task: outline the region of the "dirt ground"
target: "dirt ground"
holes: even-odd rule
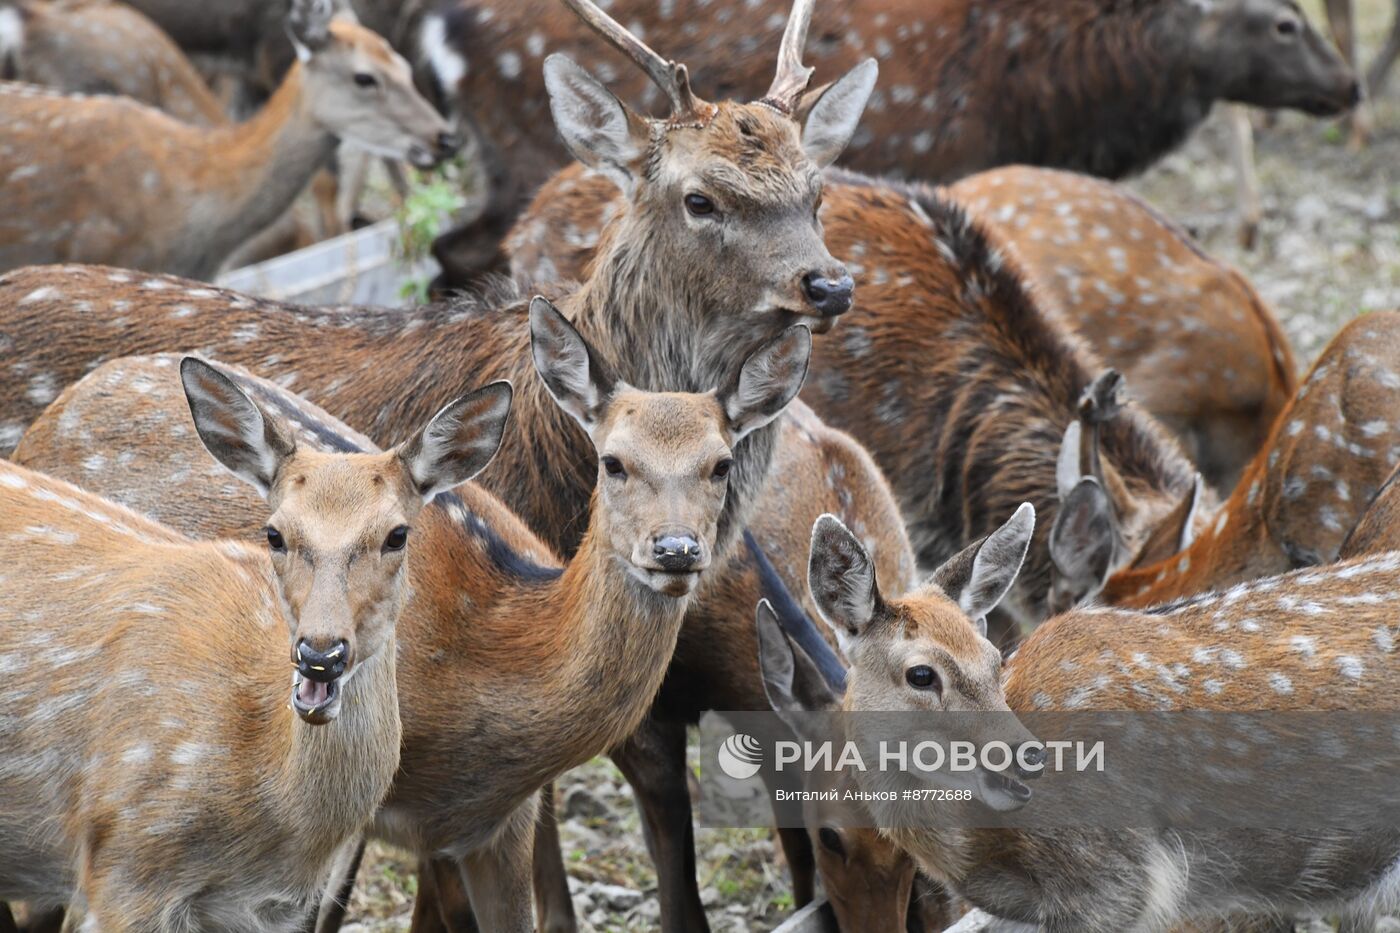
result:
[[[1364,311],[1400,307],[1400,75],[1395,75],[1389,92],[1373,103],[1375,128],[1370,147],[1353,152],[1342,125],[1284,113],[1267,124],[1257,119],[1256,145],[1264,214],[1257,248],[1246,252],[1237,241],[1234,174],[1229,162],[1223,109],[1185,146],[1129,185],[1191,231],[1210,252],[1242,268],[1278,312],[1305,366],[1343,322]],[[567,776],[560,786],[562,833],[577,909],[585,931],[646,931],[655,929],[658,912],[655,881],[629,791],[615,768],[601,759]],[[697,830],[700,885],[715,933],[770,930],[792,909],[786,873],[769,832]],[[372,847],[351,906],[351,933],[407,930],[415,886],[412,863],[390,849]],[[1358,5],[1366,57],[1385,30],[1392,0],[1362,0]],[[1314,22],[1320,21],[1317,3],[1306,3]]]

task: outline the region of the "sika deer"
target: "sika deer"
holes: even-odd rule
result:
[[[378,154],[405,157],[419,166],[431,165],[458,145],[445,122],[413,88],[408,66],[380,37],[348,21],[332,20],[331,0],[297,0],[288,24],[298,43],[299,61],[262,111],[242,125],[204,129],[188,126],[149,108],[111,97],[64,97],[20,83],[0,85],[0,118],[7,126],[6,146],[0,152],[0,197],[7,205],[6,219],[0,221],[0,271],[27,264],[69,261],[105,262],[208,279],[240,244],[278,218],[343,140]],[[102,172],[89,171],[93,160],[101,162]]]
[[[0,3],[0,20],[12,16],[17,37],[8,53],[0,49],[0,78],[42,85],[70,93],[122,95],[157,108],[178,120],[194,125],[217,126],[227,121],[222,107],[184,54],[152,21],[123,3],[94,0],[64,3],[53,0],[6,0]]]
[[[1256,456],[1225,504],[1199,523],[1203,530],[1180,553],[1119,572],[1104,587],[1103,600],[1112,605],[1148,606],[1261,577],[1336,560],[1346,536],[1400,458],[1400,426],[1394,414],[1400,406],[1400,313],[1380,312],[1354,319],[1328,344],[1290,404],[1275,422],[1268,445]]]
[[[0,584],[8,690],[0,698],[8,750],[0,771],[0,896],[46,906],[74,902],[102,929],[297,930],[325,883],[332,859],[370,821],[399,763],[400,726],[395,688],[395,626],[407,592],[408,535],[424,501],[479,471],[499,444],[510,402],[509,386],[492,386],[455,401],[398,449],[375,455],[324,454],[301,447],[285,424],[212,367],[190,358],[179,368],[194,427],[213,458],[269,500],[264,549],[232,541],[201,544],[63,482],[8,464],[0,465],[0,488],[7,529],[0,550],[8,570]],[[237,833],[210,832],[210,826],[237,826]]]
[[[799,390],[811,345],[808,331],[798,325],[756,352],[719,395],[646,394],[616,382],[601,359],[548,303],[537,299],[531,309],[534,356],[545,385],[563,409],[585,427],[599,451],[598,490],[583,544],[565,570],[533,566],[493,530],[504,524],[516,539],[527,535],[484,490],[466,486],[427,510],[414,535],[421,549],[440,558],[414,564],[400,664],[404,741],[399,773],[372,831],[427,858],[443,852],[463,859],[479,919],[486,929],[530,930],[529,865],[535,791],[559,773],[603,752],[630,735],[650,705],[670,659],[691,594],[711,563],[735,443],[774,419]],[[171,392],[157,360],[110,363],[69,389],[46,417],[48,424],[76,421],[81,431],[50,434],[41,421],[23,451],[116,497],[204,536],[244,532],[241,495],[196,496],[191,479],[205,473],[208,461],[191,444],[174,450],[137,442],[125,467],[93,475],[90,452],[122,423],[138,435],[171,420]],[[287,412],[323,446],[353,445],[330,417],[272,385],[244,378],[254,395]],[[548,553],[544,545],[531,541],[524,554]],[[98,397],[111,399],[112,409],[98,410]],[[84,430],[95,433],[93,441],[74,441]],[[149,469],[170,480],[152,484]]]
[[[872,98],[865,130],[855,137],[845,163],[854,169],[940,183],[1003,164],[1027,163],[1117,178],[1142,170],[1179,145],[1221,99],[1328,115],[1349,109],[1358,98],[1356,78],[1332,46],[1313,30],[1293,0],[1134,0],[953,0],[933,6],[916,0],[854,0],[829,8],[811,52],[818,67],[841,70],[873,55],[886,75],[885,87]],[[482,0],[446,0],[422,18],[418,33],[419,56],[430,64],[464,121],[478,128],[491,184],[489,207],[471,228],[449,235],[437,251],[452,284],[461,285],[473,271],[454,257],[489,254],[531,193],[568,159],[544,121],[536,63],[543,49],[565,49],[590,68],[606,68],[605,48],[554,11],[548,0],[521,0],[505,5]],[[752,51],[775,39],[782,22],[778,0],[617,0],[609,10],[619,21],[643,28],[649,41],[684,51],[696,77],[732,95],[758,93],[767,77]],[[628,94],[645,94],[639,82],[626,88]]]
[[[812,592],[828,619],[846,633],[851,661],[842,708],[847,711],[1014,710],[1394,710],[1400,671],[1392,662],[1391,621],[1378,592],[1396,586],[1400,555],[1388,554],[1263,581],[1147,612],[1082,610],[1058,617],[1035,632],[1010,661],[1004,690],[988,667],[995,657],[983,641],[981,651],[958,587],[929,587],[907,598],[886,598],[858,541],[834,519],[823,519],[813,532]],[[1400,838],[1393,829],[1281,831],[1079,829],[1051,831],[931,828],[896,807],[884,814],[886,834],[962,897],[992,914],[1054,933],[1165,931],[1178,921],[1240,913],[1344,913],[1355,929],[1369,929],[1373,911],[1393,902]],[[979,799],[993,808],[1025,799],[1015,780],[990,780],[978,772]],[[1009,549],[989,564],[1014,573],[1016,552]],[[1222,630],[1235,647],[1221,647]],[[867,789],[882,787],[857,775]]]

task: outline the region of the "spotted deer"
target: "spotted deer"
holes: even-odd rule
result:
[[[829,245],[861,279],[859,299],[831,340],[818,341],[805,399],[821,417],[866,445],[893,486],[922,567],[931,567],[991,530],[1028,497],[1046,520],[1011,596],[999,606],[999,637],[1007,637],[1006,617],[1027,628],[1047,617],[1053,565],[1047,541],[1060,509],[1057,481],[1058,455],[1066,425],[1076,420],[1081,393],[1105,367],[1065,323],[1065,316],[1039,299],[1037,284],[988,229],[940,192],[829,171],[821,216]],[[1157,424],[1130,401],[1119,416],[1104,423],[1102,460],[1119,480],[1110,489],[1115,515],[1133,517],[1117,525],[1123,555],[1138,555],[1194,484],[1195,471]],[[591,225],[614,209],[594,179],[568,170],[546,186],[507,244],[522,276],[547,272],[567,276],[592,269]]]
[[[77,93],[122,95],[158,108],[184,123],[213,127],[227,122],[223,108],[185,55],[154,23],[126,4],[104,0],[8,0],[0,5],[0,20],[10,17],[14,36],[9,50],[0,52],[0,77]]]
[[[167,423],[154,444],[194,431],[216,461],[267,499],[263,546],[229,540],[200,543],[59,480],[6,463],[0,470],[6,518],[3,641],[7,677],[3,705],[7,752],[0,779],[7,805],[0,819],[0,896],[42,906],[71,903],[102,929],[295,930],[318,898],[336,853],[369,823],[399,764],[400,723],[395,684],[396,623],[408,595],[409,531],[426,500],[479,472],[499,445],[510,401],[509,386],[493,385],[454,401],[401,445],[385,453],[351,455],[306,449],[283,421],[211,366],[189,358],[178,369],[193,425]],[[210,824],[239,827],[237,833],[209,833]]]
[[[1275,422],[1268,443],[1252,461],[1227,501],[1212,514],[1203,510],[1195,537],[1187,536],[1179,553],[1116,573],[1104,586],[1102,600],[1112,605],[1147,606],[1302,567],[1334,562],[1348,534],[1400,458],[1400,428],[1394,413],[1400,405],[1400,312],[1377,312],[1353,320],[1328,344],[1291,402]]]
[[[1057,306],[1073,328],[1107,363],[1124,374],[1129,392],[1174,434],[1213,488],[1229,490],[1267,437],[1268,429],[1297,389],[1297,362],[1277,317],[1247,279],[1236,270],[1204,253],[1189,235],[1122,186],[1071,173],[1017,166],[977,174],[948,187],[946,195],[981,220],[1000,247],[1019,258],[1043,301]]]
[[[850,663],[843,686],[830,684],[816,708],[889,712],[1085,710],[1135,711],[1393,710],[1398,673],[1385,600],[1400,574],[1400,555],[1386,554],[1276,577],[1149,611],[1081,610],[1059,616],[1027,638],[999,681],[996,655],[968,618],[1007,584],[977,589],[970,608],[966,589],[947,585],[947,568],[920,592],[887,598],[858,540],[833,518],[823,518],[813,530],[812,592],[828,621],[843,634]],[[886,835],[959,896],[996,916],[1053,933],[1170,930],[1175,923],[1236,914],[1332,913],[1345,915],[1345,929],[1371,929],[1375,912],[1393,903],[1400,836],[1391,828],[1286,831],[1057,829],[1053,830],[932,828],[895,805],[886,815]],[[994,809],[1016,809],[1031,796],[1020,775],[978,769],[972,777],[978,803]],[[1013,574],[1030,529],[1015,529],[1020,513],[998,532],[1017,544],[956,563]],[[856,775],[866,789],[881,789],[877,772]]]
[[[1400,475],[1400,465],[1387,478],[1344,540],[1338,554],[1339,560],[1396,550],[1400,550],[1400,522],[1397,518],[1397,501],[1397,479]]]
[[[776,418],[802,385],[811,334],[799,325],[759,349],[716,394],[644,393],[622,384],[557,311],[541,298],[530,307],[533,355],[546,388],[564,412],[584,426],[598,451],[598,486],[583,543],[563,570],[546,557],[549,551],[480,487],[463,487],[426,509],[414,532],[415,544],[431,555],[411,567],[399,675],[405,739],[398,773],[371,831],[424,857],[446,853],[461,860],[479,920],[487,930],[531,930],[530,864],[535,791],[553,777],[626,739],[645,715],[665,673],[691,597],[713,563],[716,534],[737,442]],[[138,441],[128,446],[130,462],[94,476],[91,451],[104,449],[121,421],[140,436],[173,422],[171,387],[158,358],[111,362],[69,389],[33,430],[17,454],[203,537],[247,533],[241,490],[196,494],[209,459],[191,444],[170,450]],[[318,446],[351,447],[356,441],[329,416],[269,383],[240,377],[253,395],[282,411]],[[93,439],[77,441],[56,425],[73,420]],[[114,408],[102,412],[98,397],[111,398]]]
[[[6,146],[0,152],[0,194],[9,208],[0,226],[0,270],[28,264],[73,261],[101,262],[210,279],[236,247],[276,220],[343,140],[372,152],[430,166],[458,145],[447,124],[413,88],[408,64],[378,36],[349,21],[334,19],[330,0],[297,0],[287,24],[297,41],[299,59],[265,107],[243,124],[208,128],[188,126],[150,108],[117,98],[66,96],[24,84],[0,84],[0,115],[7,127]],[[101,153],[102,172],[87,171],[95,153]]]
[[[1085,0],[957,0],[931,7],[913,0],[854,0],[830,8],[819,21],[812,61],[839,72],[869,56],[877,59],[886,79],[844,161],[850,169],[942,183],[995,166],[1027,163],[1117,178],[1142,170],[1182,142],[1220,100],[1330,114],[1349,109],[1358,98],[1356,77],[1332,46],[1312,28],[1293,0],[1147,0],[1131,3]],[[495,259],[495,244],[534,190],[567,161],[567,153],[547,130],[537,64],[545,49],[564,49],[592,69],[608,67],[605,47],[556,12],[548,0],[524,0],[504,6],[484,0],[447,0],[430,8],[417,27],[418,56],[430,67],[464,121],[477,129],[490,183],[489,205],[470,227],[446,236],[437,251],[453,284],[465,284],[476,270],[470,263]],[[730,95],[758,93],[768,78],[753,51],[775,40],[782,27],[781,0],[619,0],[609,9],[619,21],[643,29],[648,41],[684,51],[698,79]],[[648,94],[639,80],[626,93]]]
[[[851,305],[852,282],[824,244],[815,210],[821,191],[820,169],[835,159],[854,130],[876,74],[873,64],[862,65],[831,84],[804,94],[806,78],[800,56],[812,8],[806,0],[795,5],[766,101],[709,103],[695,95],[681,67],[660,57],[587,2],[575,7],[663,87],[675,110],[667,118],[642,118],[562,56],[546,68],[557,126],[574,151],[628,192],[627,209],[609,226],[594,275],[559,303],[566,316],[629,384],[647,390],[706,391],[733,375],[754,345],[803,320],[822,330]],[[481,479],[565,555],[577,547],[595,474],[588,437],[559,411],[530,375],[523,312],[513,296],[493,294],[405,311],[307,308],[260,301],[176,279],[91,267],[21,269],[0,278],[0,325],[27,374],[10,389],[0,388],[8,420],[0,429],[0,444],[13,442],[58,388],[108,356],[192,347],[232,362],[279,367],[288,384],[375,438],[387,434],[419,404],[415,399],[388,405],[384,376],[395,369],[417,372],[426,383],[439,371],[509,377],[522,387],[514,407],[523,444],[506,444],[501,467]],[[738,447],[714,550],[724,564],[758,502],[779,430],[772,424],[750,434]],[[688,847],[689,823],[681,833],[651,833],[682,841],[663,853],[664,925],[682,922],[695,930],[705,923],[697,892],[679,904],[670,892],[695,885],[681,852]],[[629,742],[614,752],[635,787],[662,775],[684,787],[684,758],[661,759]],[[666,806],[670,791],[638,791],[649,821],[676,821]],[[26,322],[37,313],[46,321],[47,341],[28,340]],[[645,727],[683,733],[683,725],[652,720]]]

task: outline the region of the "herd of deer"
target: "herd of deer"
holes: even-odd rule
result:
[[[552,781],[595,755],[611,754],[637,795],[667,933],[708,930],[696,879],[685,729],[707,710],[774,710],[800,734],[805,710],[1396,710],[1400,629],[1389,612],[1400,582],[1400,312],[1369,313],[1342,329],[1302,381],[1277,319],[1248,283],[1123,189],[1064,168],[1116,177],[1154,160],[1223,100],[1334,113],[1360,96],[1350,68],[1287,0],[957,0],[934,12],[911,0],[849,0],[813,17],[813,0],[614,0],[564,0],[586,32],[546,1],[356,2],[357,18],[323,0],[253,4],[189,20],[189,3],[137,0],[142,14],[104,0],[0,0],[0,67],[29,83],[0,83],[0,454],[0,716],[0,899],[0,931],[337,930],[367,838],[402,846],[420,859],[414,931],[576,929],[552,811]],[[1400,827],[1256,832],[862,829],[811,804],[804,830],[778,831],[799,905],[822,887],[844,931],[942,930],[965,904],[1054,933],[1167,930],[1189,922],[1290,930],[1294,916],[1332,915],[1357,932],[1400,905]],[[440,243],[448,282],[496,268],[471,294],[408,309],[298,306],[256,299],[204,283],[243,242],[273,222],[343,142],[426,167],[455,150],[468,136],[492,186],[482,216]],[[202,28],[281,77],[259,113],[233,124],[181,51]],[[643,39],[699,62],[694,81],[725,99],[703,100],[686,66],[656,54]],[[778,67],[761,98],[757,64],[772,40]],[[849,165],[923,181],[894,181],[831,167],[847,151]],[[449,122],[416,89],[426,73]]]

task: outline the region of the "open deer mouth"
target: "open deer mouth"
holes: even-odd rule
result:
[[[315,725],[321,725],[331,722],[338,713],[341,695],[339,678],[328,681],[313,680],[298,671],[294,673],[291,703],[294,710],[303,721]]]
[[[1019,809],[1031,800],[1032,790],[1022,782],[1006,774],[979,769],[977,775],[981,799],[988,806],[1000,812],[1007,812]]]

